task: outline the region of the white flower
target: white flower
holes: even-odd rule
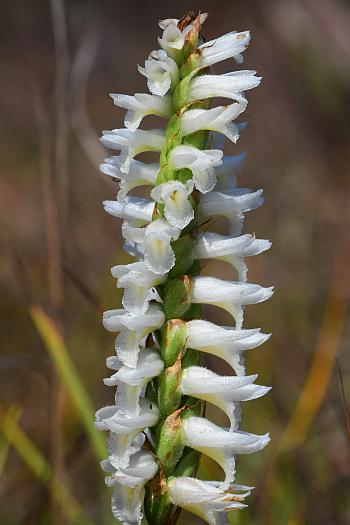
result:
[[[182,371],[179,389],[183,395],[189,395],[203,400],[209,402],[223,410],[230,420],[231,430],[236,429],[238,424],[236,410],[237,402],[255,399],[265,395],[271,388],[253,384],[258,375],[244,376],[221,376],[205,368],[197,366],[191,366],[186,368]]]
[[[122,309],[106,311],[103,315],[103,325],[108,331],[115,332],[120,332],[116,339],[116,351],[119,358],[122,363],[132,368],[136,368],[138,355],[140,350],[141,340],[151,332],[160,327],[164,322],[164,315],[160,307],[155,304],[151,304],[148,309],[144,314],[137,314],[128,312]]]
[[[111,376],[111,377],[104,379],[104,383],[109,386],[118,386],[116,394],[116,408],[127,414],[134,415],[139,415],[140,411],[140,396],[142,391],[148,382],[154,377],[158,376],[164,368],[164,364],[156,350],[148,348],[143,350],[139,353],[136,368],[131,368],[124,365],[114,356],[106,360],[108,367],[118,371]]]
[[[247,282],[247,268],[244,261],[244,257],[256,255],[268,250],[271,245],[271,241],[256,239],[254,235],[247,234],[237,237],[224,236],[213,232],[206,232],[199,236],[194,248],[194,255],[196,259],[211,258],[225,261],[232,265],[236,270],[238,274],[238,281]]]
[[[210,525],[230,525],[227,516],[227,512],[231,510],[245,509],[246,505],[242,503],[245,498],[250,495],[250,488],[238,485],[232,485],[226,489],[222,483],[208,481],[204,481],[190,477],[171,477],[168,482],[168,491],[169,497],[172,503],[198,516]],[[233,489],[242,492],[242,494],[232,494]]]
[[[257,208],[263,204],[262,189],[251,193],[251,190],[234,188],[223,192],[212,192],[208,193],[202,197],[199,208],[200,214],[204,217],[218,215],[228,218],[230,225],[229,230],[230,236],[236,236],[240,235],[243,227],[244,216],[244,212],[250,211]]]
[[[99,430],[107,430],[111,431],[110,444],[113,448],[113,453],[110,457],[110,460],[116,468],[121,467],[127,467],[132,449],[133,442],[138,434],[145,428],[154,426],[158,422],[159,416],[157,407],[147,399],[140,399],[140,411],[138,415],[130,415],[120,410],[115,406],[107,406],[99,409],[96,413],[95,427]]]
[[[217,181],[216,187],[216,191],[220,192],[233,189],[236,185],[237,181],[236,174],[243,166],[246,155],[247,154],[243,153],[235,156],[228,156],[224,155],[222,164],[215,169]]]
[[[258,347],[268,340],[270,335],[261,333],[259,329],[252,329],[246,330],[222,327],[210,322],[201,320],[195,320],[187,322],[187,347],[216,356],[222,359],[226,362],[233,368],[237,375],[244,375],[244,368],[241,363],[240,356],[241,352]]]
[[[209,130],[218,132],[223,134],[233,142],[237,142],[239,135],[239,131],[237,126],[232,121],[238,117],[245,110],[247,105],[246,101],[242,101],[226,106],[219,106],[207,110],[203,109],[194,109],[186,111],[181,118],[181,130],[184,135],[188,135],[200,130]]]
[[[124,219],[132,225],[137,227],[145,224],[151,222],[154,208],[154,202],[138,197],[130,196],[126,196],[122,202],[114,201],[104,201],[103,205],[106,212],[116,217]]]
[[[144,257],[144,241],[146,228],[142,227],[136,227],[132,226],[129,222],[125,221],[122,224],[122,234],[125,240],[124,248],[126,252],[135,257],[141,261]]]
[[[241,328],[243,320],[243,306],[251,304],[256,304],[264,301],[270,298],[273,293],[273,287],[265,288],[259,285],[239,282],[222,280],[217,278],[204,276],[197,276],[192,278],[191,283],[191,301],[195,303],[210,304],[222,308],[231,314],[235,320],[237,328]]]
[[[118,469],[121,467],[126,468],[130,461],[130,457],[141,450],[145,442],[145,435],[143,428],[130,442],[125,434],[117,434],[110,431],[107,439],[108,457],[108,461],[101,461],[105,465],[109,464],[114,469]]]
[[[189,98],[188,102],[194,102],[198,100],[216,97],[223,97],[233,99],[239,101],[244,101],[245,99],[242,93],[247,90],[257,87],[261,81],[261,77],[255,77],[256,71],[243,71],[237,71],[220,75],[202,75],[195,78],[192,81],[190,85]]]
[[[180,234],[180,229],[170,225],[164,219],[159,219],[151,222],[145,229],[144,246],[144,258],[146,266],[151,271],[157,274],[164,275],[175,265],[175,255],[171,245],[171,241],[178,238]]]
[[[112,499],[112,509],[114,516],[125,524],[130,525],[141,525],[142,516],[142,490],[147,481],[154,477],[158,468],[156,462],[151,454],[145,451],[141,451],[131,456],[129,466],[117,469],[108,461],[101,462],[101,466],[109,475],[106,479],[106,484],[114,489]]]
[[[185,42],[185,35],[178,27],[176,23],[170,23],[165,26],[162,38],[158,38],[158,42],[161,48],[166,51],[167,55],[175,59],[177,57]]]
[[[185,228],[194,218],[194,212],[191,204],[188,198],[193,190],[193,181],[188,181],[185,185],[178,181],[169,181],[156,186],[151,193],[151,197],[158,202],[164,204],[164,214],[167,220],[171,225],[181,229]]]
[[[117,284],[117,288],[124,288],[125,290],[122,301],[123,306],[127,311],[143,314],[148,308],[150,301],[155,300],[160,301],[159,297],[154,287],[161,283],[163,279],[162,277],[148,270],[144,262],[140,261],[126,265],[120,265],[114,266],[111,270],[112,275],[118,279]]]
[[[267,445],[270,439],[268,434],[260,436],[243,432],[230,431],[218,426],[204,418],[198,417],[189,417],[183,423],[183,427],[186,445],[210,457],[221,466],[225,473],[225,483],[227,487],[233,481],[235,472],[235,454],[249,454],[259,451]]]
[[[168,92],[170,88],[178,83],[179,77],[179,72],[176,63],[172,58],[168,57],[164,50],[160,50],[156,51],[153,51],[145,62],[145,67],[138,66],[138,71],[147,78],[147,85],[152,94],[158,95],[162,97]]]
[[[174,147],[170,155],[170,164],[177,169],[187,168],[192,171],[193,181],[196,187],[200,192],[205,193],[210,192],[216,184],[216,178],[214,168],[222,163],[223,152],[219,150],[200,150],[194,147],[185,145]]]
[[[242,63],[243,59],[241,53],[248,47],[250,40],[250,32],[246,31],[237,33],[233,31],[218,38],[204,43],[197,49],[201,52],[199,66],[201,68],[210,66],[229,58],[234,58],[238,63]]]
[[[155,115],[163,117],[170,117],[172,110],[172,101],[170,96],[163,96],[140,93],[137,93],[133,96],[121,94],[110,94],[115,104],[120,107],[127,109],[124,121],[125,126],[132,131],[135,131],[139,126],[143,118],[148,115]]]
[[[148,151],[160,151],[165,143],[165,135],[164,130],[140,130],[132,131],[128,129],[115,129],[110,131],[103,131],[103,135],[100,140],[103,145],[109,148],[120,150],[120,168],[122,172],[128,173],[130,168],[131,161],[137,154]]]
[[[145,164],[134,159],[131,160],[128,173],[123,172],[121,169],[121,162],[119,156],[113,156],[104,160],[104,163],[100,165],[100,171],[115,180],[118,180],[120,188],[117,199],[119,202],[123,202],[128,192],[132,190],[133,188],[146,185],[154,185],[159,168],[159,164]]]

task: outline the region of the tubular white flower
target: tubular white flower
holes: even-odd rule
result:
[[[152,95],[143,93],[137,93],[133,96],[120,94],[110,94],[116,106],[127,109],[127,110],[124,120],[125,127],[134,132],[139,126],[143,118],[148,115],[155,115],[163,117],[170,117],[172,110],[172,102],[169,96]]]
[[[184,135],[188,135],[199,130],[206,130],[215,131],[221,133],[235,143],[239,137],[239,131],[237,126],[232,121],[238,117],[241,113],[245,111],[247,104],[246,100],[226,106],[219,106],[208,110],[198,109],[189,110],[184,113],[181,118],[181,130]]]
[[[115,517],[119,520],[128,525],[140,525],[142,518],[142,490],[147,481],[153,478],[156,473],[158,468],[156,463],[151,454],[145,451],[140,451],[130,457],[130,463],[128,467],[116,469],[109,461],[104,461],[100,464],[104,471],[110,474],[106,479],[106,484],[114,489],[112,499],[112,510]]]
[[[243,166],[246,154],[242,153],[242,154],[234,156],[223,156],[223,161],[221,165],[215,169],[217,181],[216,187],[216,191],[220,192],[224,192],[227,190],[232,190],[236,185],[237,181],[236,174]]]
[[[168,55],[174,59],[177,57],[179,52],[182,48],[184,44],[185,40],[185,34],[178,28],[177,23],[172,22],[166,25],[163,33],[162,38],[158,38],[158,42],[161,47]]]
[[[263,204],[262,189],[251,193],[251,190],[245,189],[234,189],[223,192],[210,192],[203,197],[200,202],[200,214],[204,217],[219,215],[227,218],[230,224],[229,229],[230,236],[237,236],[241,234],[243,226],[244,216],[244,212],[250,211],[259,207]]]
[[[248,47],[250,40],[250,32],[246,31],[237,33],[233,31],[220,37],[202,44],[198,49],[201,53],[200,56],[199,67],[201,68],[210,66],[229,58],[234,58],[240,64],[243,60],[241,53]]]
[[[190,417],[183,422],[183,426],[186,445],[210,457],[221,466],[225,473],[225,485],[227,486],[233,481],[235,472],[235,454],[249,454],[259,451],[267,445],[270,439],[268,434],[262,436],[241,432],[228,431],[201,417]]]
[[[99,430],[107,430],[111,431],[111,438],[114,448],[113,454],[110,459],[116,467],[127,467],[132,449],[132,445],[135,438],[144,428],[151,427],[157,423],[159,416],[157,408],[155,404],[146,399],[140,399],[140,411],[138,415],[130,415],[120,410],[115,406],[109,406],[99,409],[96,413],[95,427]]]
[[[270,298],[274,292],[272,287],[265,288],[259,285],[231,281],[227,281],[216,278],[204,276],[197,276],[191,279],[191,301],[195,303],[210,304],[222,308],[231,314],[236,322],[236,327],[241,328],[243,320],[243,306],[251,304],[256,304],[264,301]]]
[[[258,347],[268,340],[271,335],[261,333],[259,329],[243,329],[226,328],[219,326],[207,321],[197,320],[187,322],[187,347],[191,348],[219,357],[228,363],[238,375],[244,375],[244,368],[241,364],[240,357],[241,352]]]
[[[159,219],[151,222],[147,227],[145,231],[144,245],[145,247],[145,263],[148,269],[156,274],[164,275],[175,265],[175,255],[171,246],[171,241],[178,238],[180,234],[180,230],[177,228],[168,224],[165,220]]]
[[[128,129],[116,129],[109,131],[103,131],[103,135],[100,142],[105,146],[113,149],[120,150],[120,168],[122,172],[128,173],[130,168],[131,161],[137,154],[148,151],[160,151],[165,143],[165,135],[163,130],[140,130],[132,131]]]
[[[183,230],[194,218],[194,212],[191,204],[188,198],[193,190],[193,183],[190,179],[185,185],[178,181],[171,181],[158,185],[152,190],[151,195],[154,200],[160,203],[164,204],[164,214],[169,224]]]
[[[245,257],[259,254],[269,249],[271,245],[271,241],[257,239],[252,235],[247,234],[237,237],[224,236],[213,232],[207,232],[200,235],[196,243],[194,250],[194,256],[198,259],[212,258],[225,261],[232,265],[236,270],[238,274],[238,281],[247,282],[247,267],[244,261]]]
[[[124,219],[130,222],[130,224],[137,227],[145,224],[151,221],[154,208],[154,202],[138,197],[128,196],[124,198],[123,203],[116,201],[104,201],[103,205],[106,212],[116,217]]]
[[[103,319],[103,325],[108,331],[115,332],[120,332],[116,339],[116,351],[119,358],[122,363],[132,368],[137,367],[137,360],[140,349],[141,340],[151,332],[160,327],[164,322],[164,315],[160,307],[155,304],[151,304],[148,309],[144,314],[135,314],[122,309],[112,310],[104,312]]]
[[[144,262],[139,262],[123,265],[114,266],[111,270],[112,276],[118,279],[117,284],[117,288],[124,288],[124,293],[122,301],[124,308],[130,312],[133,312],[141,314],[145,313],[149,305],[150,301],[155,300],[160,301],[159,297],[154,287],[161,283],[164,279],[164,278],[148,270]]]
[[[111,376],[111,377],[104,379],[104,383],[109,386],[118,386],[116,397],[116,408],[127,414],[134,415],[139,415],[140,411],[140,396],[143,389],[150,380],[160,374],[164,367],[164,363],[160,358],[158,352],[150,348],[141,350],[139,354],[136,368],[130,368],[115,360],[111,360],[107,361],[107,366],[118,371]]]
[[[113,179],[119,181],[120,188],[117,198],[118,202],[123,202],[128,192],[132,190],[133,188],[146,185],[147,186],[156,184],[155,183],[156,176],[159,170],[159,164],[145,164],[135,159],[131,160],[128,173],[121,172],[121,162],[119,156],[113,156],[106,159],[100,166],[100,171]]]
[[[147,85],[152,94],[158,95],[162,97],[168,92],[170,88],[178,83],[179,77],[179,72],[175,61],[167,55],[164,50],[159,50],[157,51],[152,51],[145,63],[145,67],[138,66],[138,71],[147,78]]]
[[[227,512],[231,510],[245,509],[246,505],[242,503],[246,497],[250,495],[250,488],[238,485],[232,485],[226,489],[223,484],[215,482],[199,480],[191,477],[172,477],[168,483],[168,489],[169,497],[172,503],[198,516],[210,525],[230,525],[227,516]],[[234,495],[233,490],[242,492]]]
[[[198,100],[216,97],[222,97],[244,102],[245,98],[242,93],[247,90],[257,87],[261,81],[261,77],[256,77],[256,71],[236,71],[220,75],[203,75],[193,79],[190,85],[188,102],[194,102]]]
[[[186,368],[182,372],[179,388],[182,394],[192,396],[207,401],[223,410],[230,420],[231,430],[236,429],[238,424],[236,410],[237,406],[237,402],[255,399],[265,395],[271,388],[253,384],[258,375],[244,376],[221,376],[205,368],[197,366],[191,366]]]
[[[219,150],[200,150],[191,146],[184,145],[175,147],[171,152],[169,161],[176,169],[189,168],[192,172],[194,185],[201,193],[206,193],[212,190],[216,182],[216,177],[214,169],[222,163],[223,152]]]
[[[123,442],[123,438],[125,441],[126,437],[121,434],[117,434],[110,431],[107,440],[108,456],[108,460],[103,464],[110,464],[114,469],[125,468],[128,466],[131,457],[135,454],[141,450],[144,445],[146,437],[145,434],[145,429],[144,429],[136,435],[127,446],[123,445],[121,449],[119,449],[119,444]]]

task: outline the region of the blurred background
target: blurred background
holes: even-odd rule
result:
[[[112,400],[114,393],[101,382],[108,374],[104,359],[113,353],[113,336],[102,329],[101,311],[120,305],[120,294],[109,272],[110,266],[131,261],[122,251],[120,221],[104,214],[101,201],[115,197],[116,187],[98,173],[97,165],[107,154],[97,140],[102,130],[123,127],[123,111],[114,107],[108,92],[126,93],[143,92],[147,87],[136,66],[143,63],[149,51],[157,47],[158,18],[180,17],[190,9],[210,11],[203,32],[208,40],[232,30],[252,30],[252,43],[245,55],[245,69],[257,69],[264,79],[259,89],[248,93],[247,127],[236,146],[227,144],[226,153],[248,152],[247,164],[239,177],[239,184],[253,189],[264,188],[265,205],[247,217],[245,231],[273,241],[272,251],[249,260],[249,281],[277,287],[275,295],[268,303],[248,308],[245,327],[259,327],[274,334],[268,344],[247,354],[248,373],[258,372],[260,383],[274,386],[266,398],[244,404],[242,429],[257,433],[271,432],[272,442],[263,453],[237,458],[237,482],[256,486],[247,509],[230,517],[231,524],[268,525],[344,525],[350,523],[350,432],[347,411],[350,372],[349,351],[350,245],[349,128],[350,106],[350,1],[340,0],[163,1],[73,0],[38,0],[13,2],[2,0],[0,26],[1,181],[0,192],[2,253],[1,257],[0,454],[0,525],[112,525],[109,497],[98,462],[104,454],[104,437],[93,430],[93,411]],[[221,472],[208,459],[203,460],[200,473],[220,480]],[[205,272],[233,278],[229,267],[207,264]],[[227,325],[230,319],[218,311],[207,309],[207,318]],[[216,422],[226,424],[222,414],[212,410],[208,413]],[[182,513],[181,524],[195,523],[193,516]],[[230,71],[236,64],[227,62],[221,68]]]

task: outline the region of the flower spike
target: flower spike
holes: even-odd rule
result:
[[[190,12],[180,19],[170,18],[160,21],[159,49],[151,51],[139,71],[146,79],[150,93],[111,94],[114,104],[126,110],[124,120],[125,128],[102,132],[101,144],[120,153],[105,159],[99,170],[119,185],[116,200],[106,200],[103,204],[107,213],[122,220],[122,233],[125,250],[135,259],[131,263],[114,266],[111,272],[122,292],[122,305],[103,313],[103,325],[109,332],[117,332],[114,355],[107,358],[106,365],[113,372],[103,382],[116,389],[113,404],[97,411],[95,427],[108,432],[108,458],[100,463],[107,475],[106,483],[112,490],[112,513],[124,525],[141,525],[144,514],[149,525],[175,524],[181,508],[194,513],[210,525],[228,525],[227,511],[244,509],[252,488],[235,484],[236,456],[258,452],[269,443],[269,434],[257,435],[240,431],[240,403],[259,398],[268,392],[269,388],[255,383],[257,374],[246,375],[244,354],[261,345],[270,338],[258,328],[243,328],[244,307],[268,300],[273,293],[272,287],[248,283],[246,259],[270,249],[271,242],[243,232],[245,213],[263,205],[262,189],[255,191],[237,186],[237,175],[244,163],[245,154],[237,152],[231,156],[224,154],[225,141],[235,145],[246,125],[238,121],[247,107],[247,92],[259,85],[261,78],[252,70],[238,70],[219,75],[209,69],[219,62],[242,64],[244,52],[250,42],[250,31],[231,32],[207,42],[202,35],[202,26],[208,14]],[[195,478],[201,453],[205,454],[221,466],[225,477],[220,481],[203,481]],[[230,280],[201,275],[201,266],[204,259],[224,261],[233,274]],[[201,305],[213,305],[226,311],[233,317],[230,326],[219,326],[205,319]],[[200,363],[205,353],[227,362],[232,370],[231,375],[220,375]],[[209,403],[227,415],[228,427],[221,427],[205,418],[205,403]],[[165,129],[140,129],[141,122],[150,114],[165,121]],[[225,232],[209,231],[216,217],[223,217],[227,223]],[[141,162],[136,156],[146,151],[160,156],[151,164]],[[218,97],[229,99],[228,105],[214,105]],[[146,194],[140,197],[140,186]]]

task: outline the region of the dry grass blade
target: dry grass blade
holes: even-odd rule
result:
[[[104,439],[102,435],[96,431],[93,424],[94,416],[94,411],[89,397],[85,389],[80,380],[65,344],[55,323],[39,306],[34,306],[30,308],[30,313],[34,323],[55,365],[59,377],[74,401],[83,425],[98,459],[102,459],[106,454],[106,449]]]
[[[282,437],[280,444],[279,451],[298,445],[304,441],[321,406],[327,392],[334,364],[336,352],[339,346],[347,308],[347,301],[333,294],[332,286],[327,301],[324,316],[312,362],[305,383],[290,421]]]
[[[21,429],[18,425],[16,418],[19,413],[18,407],[11,409],[5,412],[0,405],[0,430],[7,442],[14,447],[24,462],[36,477],[44,484],[50,484],[53,497],[62,507],[69,521],[78,525],[94,525],[83,510],[80,505],[71,494],[68,488],[55,478],[52,470],[49,464],[45,458],[26,434]]]
[[[10,440],[4,436],[0,434],[0,478],[4,471],[5,466],[10,447]],[[22,412],[21,407],[15,404],[10,406],[10,407],[4,416],[4,419],[11,418],[16,424],[20,417]],[[11,434],[10,437],[11,439]]]
[[[336,357],[336,364],[339,377],[341,392],[343,411],[346,428],[348,439],[350,444],[350,421],[349,410],[346,398],[345,390],[341,368],[339,362],[339,361]]]

